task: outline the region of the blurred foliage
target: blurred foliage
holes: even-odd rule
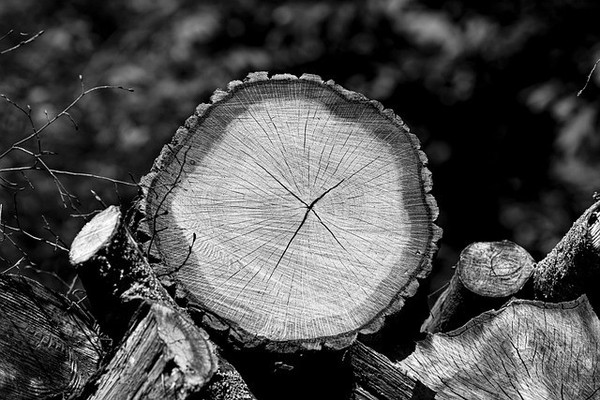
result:
[[[84,98],[71,113],[80,128],[75,131],[67,118],[52,125],[43,137],[44,148],[59,153],[47,159],[53,168],[95,174],[122,180],[138,179],[150,169],[153,159],[199,102],[207,102],[212,91],[253,71],[314,73],[378,100],[398,113],[421,139],[433,173],[434,190],[441,212],[438,224],[445,230],[436,264],[437,287],[446,279],[462,248],[474,241],[511,239],[528,249],[538,259],[548,252],[590,202],[593,191],[600,187],[599,87],[600,73],[596,72],[581,97],[576,97],[600,52],[600,3],[596,0],[510,0],[496,3],[467,0],[383,0],[344,2],[236,0],[232,1],[142,0],[112,2],[3,0],[0,10],[0,31],[46,32],[33,43],[0,57],[0,90],[21,105],[30,104],[34,120],[40,123],[70,103],[79,91],[79,73],[87,85],[112,84],[135,88],[135,93],[101,91]],[[40,172],[30,172],[21,191],[3,190],[0,196],[4,208],[2,222],[16,224],[12,197],[16,192],[20,210],[19,223],[33,233],[50,238],[41,215],[67,245],[85,221],[70,214],[86,214],[99,206],[90,189],[107,203],[130,202],[136,190],[96,179],[66,176],[60,179],[81,201],[76,211],[62,204],[52,179]],[[23,237],[19,243],[41,270],[53,271],[66,280],[72,275],[65,253]],[[0,146],[2,150],[29,132],[26,118],[8,103],[0,104]],[[13,34],[0,42],[0,49],[10,47],[21,39]],[[15,259],[7,243],[0,248],[4,258]],[[24,161],[13,157],[0,162],[16,165]]]

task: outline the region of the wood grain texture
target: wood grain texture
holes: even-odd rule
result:
[[[468,246],[462,251],[453,276],[447,288],[437,300],[431,310],[429,318],[423,323],[421,330],[432,333],[449,331],[459,327],[474,317],[486,311],[499,308],[512,296],[519,294],[533,273],[534,260],[526,250],[511,241],[500,241],[498,242],[477,242]]]
[[[143,254],[139,249],[117,207],[111,206],[97,215],[87,223],[73,242],[70,259],[79,261],[76,267],[85,287],[95,315],[104,332],[112,339],[115,345],[113,358],[107,358],[102,375],[87,386],[85,395],[90,399],[175,399],[200,398],[201,393],[211,393],[210,398],[216,400],[245,400],[254,398],[237,371],[219,355],[205,331],[195,325],[183,309],[179,308],[157,279]],[[219,377],[213,382],[214,375]]]
[[[347,357],[349,357],[353,372],[356,386],[353,391],[354,398],[360,399],[363,398],[369,399],[388,400],[395,399],[400,400],[413,398],[416,385],[416,380],[408,376],[403,372],[386,357],[360,342],[355,342],[348,351]]]
[[[217,361],[213,354],[214,350],[206,334],[189,323],[173,308],[154,302],[141,310],[136,320],[108,364],[104,368],[101,378],[96,383],[93,391],[88,400],[121,399],[125,400],[162,399],[183,400],[200,391],[212,377],[217,368]]]
[[[555,304],[515,299],[499,311],[490,311],[476,318],[457,330],[443,334],[429,334],[426,340],[418,343],[416,351],[398,364],[401,369],[437,392],[436,399],[595,399],[600,399],[600,322],[591,307],[586,297],[582,296],[578,300]]]
[[[254,73],[245,81],[231,82],[227,92],[217,90],[210,105],[201,105],[156,161],[151,173],[144,178],[145,200],[143,207],[154,246],[167,268],[167,272],[187,293],[193,306],[214,313],[233,328],[234,336],[251,345],[267,341],[287,348],[295,342],[315,349],[323,345],[348,346],[359,331],[377,331],[385,315],[401,308],[404,298],[415,293],[418,279],[427,275],[440,231],[434,224],[438,209],[430,193],[431,181],[418,141],[397,116],[374,101],[313,76],[276,75],[269,79],[266,73]]]
[[[510,241],[505,240],[496,242],[476,242],[466,247],[460,255],[460,259],[456,271],[465,287],[472,292],[481,296],[503,298],[514,294],[523,287],[532,274],[534,261],[530,254],[520,246]]]
[[[64,297],[27,278],[8,275],[0,275],[0,398],[16,400],[60,398],[61,399],[74,399],[80,394],[88,379],[96,372],[102,353],[97,333],[92,327],[92,320],[73,303]]]

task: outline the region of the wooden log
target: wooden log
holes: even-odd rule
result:
[[[600,281],[600,200],[585,211],[563,238],[544,259],[535,265],[533,277],[535,294],[537,299],[549,301],[558,301],[571,300],[585,293],[588,297],[595,311],[600,314],[600,295],[598,288]]]
[[[397,365],[410,376],[421,381],[437,393],[435,399],[564,399],[600,399],[600,322],[585,296],[574,301],[554,304],[527,300],[513,300],[505,307],[497,311],[489,311],[475,318],[459,329],[447,333],[429,334],[427,338],[418,344],[415,352]]]
[[[197,327],[185,312],[179,308],[158,281],[123,221],[119,209],[112,205],[85,225],[73,242],[70,253],[71,261],[76,266],[100,325],[119,346],[115,350],[115,354],[105,368],[104,373],[97,382],[89,386],[88,395],[90,399],[142,399],[146,398],[183,399],[206,392],[223,394],[222,399],[236,400],[253,398],[242,380],[234,369],[221,359],[222,372],[217,370],[219,356],[205,331]],[[219,386],[217,391],[210,388],[215,370],[219,378],[214,383]]]
[[[100,378],[89,389],[89,400],[118,399],[185,399],[201,390],[212,377],[217,365],[216,359],[213,355],[211,345],[206,336],[174,309],[157,302],[144,304],[133,319],[130,331],[125,334],[123,340],[101,373]]]
[[[93,320],[68,299],[25,277],[0,274],[0,397],[4,399],[19,400],[60,398],[61,399],[74,399],[80,395],[87,381],[96,371],[101,357],[103,353],[97,331],[93,326]]]
[[[227,324],[230,340],[246,347],[262,345],[281,351],[347,347],[359,333],[378,331],[385,317],[401,309],[405,298],[414,295],[420,278],[427,276],[441,230],[433,223],[439,211],[431,194],[431,178],[417,140],[399,118],[378,103],[312,75],[275,75],[269,79],[266,73],[253,73],[244,81],[231,82],[227,91],[216,91],[211,104],[201,105],[156,160],[151,173],[143,179],[144,197],[141,207],[146,216],[149,252],[157,254],[165,268],[158,273],[170,277],[189,300],[189,306],[214,315]]]
[[[353,370],[355,385],[353,389],[352,398],[357,399],[376,400],[433,399],[434,393],[429,389],[425,387],[418,381],[410,377],[402,371],[386,357],[360,342],[355,342],[348,351],[348,357]]]
[[[523,288],[533,272],[534,260],[528,252],[513,242],[507,241],[498,242],[479,242],[471,244],[462,251],[454,274],[447,288],[438,299],[432,308],[430,317],[423,323],[422,330],[433,333],[449,331],[458,328],[469,320],[485,311],[498,308]]]

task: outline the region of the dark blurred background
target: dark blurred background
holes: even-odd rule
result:
[[[596,0],[507,0],[492,2],[466,0],[282,1],[187,1],[183,0],[73,1],[2,0],[0,7],[0,36],[12,29],[16,31],[0,41],[0,50],[9,48],[43,29],[44,34],[30,43],[0,57],[0,91],[23,107],[30,105],[32,121],[40,128],[46,120],[45,109],[52,118],[79,95],[81,74],[87,88],[107,84],[130,86],[136,91],[105,90],[88,94],[69,112],[79,129],[64,117],[43,132],[40,148],[53,153],[42,157],[50,168],[91,174],[132,182],[148,172],[155,157],[199,102],[207,102],[211,93],[252,71],[267,70],[273,73],[314,73],[379,101],[402,117],[420,139],[430,163],[440,215],[438,223],[444,230],[430,292],[444,284],[462,249],[471,242],[510,239],[528,249],[537,261],[553,247],[581,212],[592,203],[592,193],[600,187],[600,136],[598,131],[600,73],[595,72],[582,96],[577,96],[600,53],[600,2]],[[65,188],[77,197],[79,202],[62,201],[54,179],[41,171],[10,172],[6,169],[31,165],[31,156],[15,150],[0,159],[2,222],[53,242],[57,234],[66,248],[85,221],[84,215],[102,207],[91,190],[107,204],[129,204],[136,193],[136,188],[89,177],[58,176]],[[21,271],[63,291],[74,276],[66,253],[31,237],[5,229],[10,235],[0,243],[0,270]],[[32,131],[27,115],[3,100],[0,104],[0,153]],[[22,144],[27,149],[39,149],[37,140]]]

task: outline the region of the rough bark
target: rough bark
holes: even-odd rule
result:
[[[264,345],[281,351],[347,347],[359,333],[378,331],[386,316],[401,309],[406,297],[414,295],[420,279],[428,275],[440,230],[434,223],[438,209],[431,194],[431,178],[417,140],[398,117],[375,102],[312,75],[295,76],[254,73],[245,81],[231,82],[227,92],[217,90],[210,105],[201,105],[155,162],[151,173],[142,180],[145,196],[142,205],[150,238],[148,251],[156,253],[165,268],[158,273],[171,279],[189,298],[189,306],[214,315],[230,328],[230,339],[247,347]]]
[[[6,275],[0,275],[0,397],[4,399],[20,400],[57,398],[64,399],[75,399],[81,392],[88,379],[96,372],[102,353],[97,331],[92,327],[93,321],[74,304],[66,298],[25,277]]]
[[[449,331],[459,327],[474,317],[485,311],[498,308],[522,289],[532,274],[534,261],[528,252],[513,242],[507,241],[499,242],[480,242],[471,244],[462,252],[454,274],[447,288],[438,299],[432,308],[430,316],[422,326],[422,330],[433,333]]]
[[[554,304],[525,300],[514,300],[499,311],[490,311],[472,320],[459,329],[443,334],[429,334],[427,339],[418,344],[415,353],[399,363],[399,367],[414,379],[418,379],[437,392],[436,399],[574,399],[600,399],[600,322],[584,295],[575,301]]]
[[[88,396],[92,399],[110,398],[123,399],[161,398],[170,399],[184,399],[210,389],[214,372],[220,377],[213,382],[220,387],[231,386],[231,391],[219,390],[224,399],[236,400],[253,398],[238,374],[226,363],[221,363],[227,370],[220,373],[217,369],[218,355],[206,332],[196,326],[183,310],[179,308],[158,281],[123,221],[117,207],[111,206],[96,216],[85,226],[73,242],[70,255],[86,288],[93,310],[101,326],[118,346],[99,380],[88,386]]]
[[[572,300],[583,294],[587,295],[595,311],[600,313],[600,293],[597,288],[600,281],[600,202],[596,202],[582,214],[563,238],[547,256],[535,266],[533,278],[536,298],[548,301],[557,301]]]

